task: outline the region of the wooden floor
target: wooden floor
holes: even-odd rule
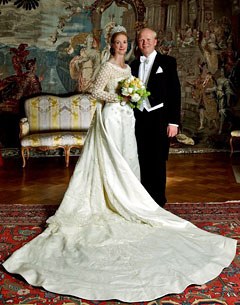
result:
[[[219,202],[231,200],[240,200],[240,184],[236,183],[232,169],[232,164],[240,165],[240,153],[235,153],[231,159],[228,153],[213,153],[201,154],[171,154],[169,158],[168,165],[167,191],[169,203],[184,202]],[[61,201],[76,163],[78,157],[70,157],[70,168],[65,168],[64,157],[46,157],[44,158],[31,158],[28,162],[26,168],[23,169],[21,159],[17,158],[8,158],[4,159],[4,166],[0,168],[0,204],[54,204],[58,205]]]

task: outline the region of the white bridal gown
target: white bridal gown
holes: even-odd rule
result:
[[[121,105],[117,102],[115,90],[118,81],[131,75],[129,66],[123,69],[108,62],[102,66],[93,94],[106,102],[104,107],[99,103],[82,152],[62,202],[55,215],[47,219],[48,226],[46,230],[14,253],[3,264],[8,272],[20,274],[32,285],[44,287],[48,291],[69,295],[91,300],[103,300],[116,299],[127,302],[147,301],[155,299],[170,293],[180,293],[190,284],[203,284],[219,275],[223,269],[231,263],[235,255],[236,247],[236,240],[207,232],[186,221],[158,206],[139,182],[139,171],[134,133],[134,114],[129,105]],[[104,92],[104,88],[109,92]]]

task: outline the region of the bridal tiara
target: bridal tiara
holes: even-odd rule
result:
[[[116,25],[118,26],[114,26],[112,29],[110,35],[111,33],[111,36],[116,33],[121,32],[127,32],[126,28],[120,25]]]

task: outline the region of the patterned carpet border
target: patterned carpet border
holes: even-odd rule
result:
[[[190,220],[194,222],[203,221],[215,221],[240,220],[240,201],[227,201],[225,202],[194,203],[170,203],[166,205],[166,210],[167,210],[187,220]],[[7,204],[0,204],[0,224],[7,225],[40,225],[44,224],[47,218],[54,214],[58,206],[56,205],[32,204],[14,204],[11,203]]]
[[[5,225],[34,225],[39,226],[44,224],[47,218],[54,214],[58,206],[56,205],[31,204],[14,204],[10,203],[12,204],[0,204],[0,224]]]
[[[212,221],[210,222],[219,221],[229,221],[234,219],[236,220],[240,220],[240,200],[234,201],[219,202],[197,203],[177,203],[167,204],[166,207],[167,210],[183,218],[194,222],[203,221]]]

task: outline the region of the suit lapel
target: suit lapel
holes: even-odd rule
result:
[[[135,62],[137,63],[131,68],[133,68],[132,71],[133,76],[138,77],[139,68],[140,64],[140,60],[139,59]]]
[[[153,64],[149,77],[148,83],[150,83],[153,76],[155,75],[158,68],[161,62],[161,56],[158,52],[157,54],[153,63]],[[140,64],[140,59],[138,59],[135,64],[136,65],[132,66],[132,74],[137,77],[138,77],[139,68]]]
[[[161,61],[160,58],[161,60],[161,56],[158,52],[153,63],[151,71],[149,76],[148,83],[149,84],[151,83],[152,79],[152,78],[156,73],[157,70],[159,66]]]

